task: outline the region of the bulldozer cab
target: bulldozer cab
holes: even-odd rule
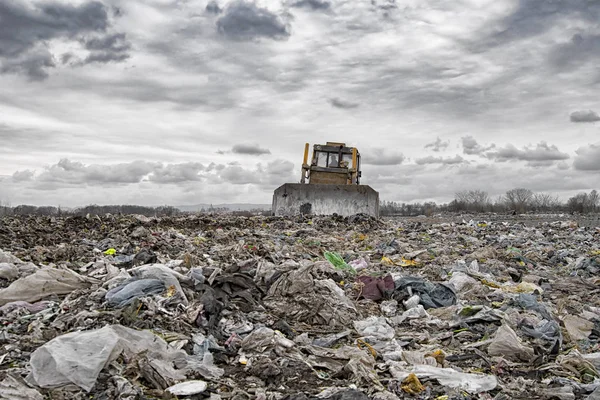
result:
[[[356,148],[352,147],[347,147],[344,143],[332,142],[328,142],[324,145],[318,144],[313,145],[312,159],[308,165],[309,143],[305,143],[304,161],[302,165],[302,170],[301,183],[318,184],[347,185],[359,185],[361,173],[360,168],[360,154]]]

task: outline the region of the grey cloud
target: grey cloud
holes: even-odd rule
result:
[[[292,162],[285,160],[275,160],[267,164],[266,172],[271,175],[283,176],[287,176],[292,172],[294,168],[294,164]]]
[[[454,165],[468,162],[465,159],[458,155],[454,156],[456,157],[452,157],[446,158],[429,156],[417,159],[416,158],[415,162],[420,165],[433,164]]]
[[[271,154],[270,150],[265,148],[261,148],[258,144],[237,144],[232,147],[232,152],[237,154],[256,155]]]
[[[596,1],[575,0],[519,0],[518,5],[513,13],[501,21],[499,29],[487,39],[487,45],[496,45],[518,40],[524,40],[530,37],[540,35],[556,25],[557,20],[575,18],[595,23],[600,19],[600,3]]]
[[[380,166],[393,165],[398,165],[404,163],[405,157],[401,152],[395,151],[391,151],[387,149],[383,148],[374,148],[366,150],[361,156],[361,163],[365,165],[376,165]]]
[[[16,171],[12,176],[13,181],[17,182],[28,181],[32,179],[34,175],[34,171],[30,170],[25,170],[21,171]]]
[[[600,143],[595,144],[591,144],[587,147],[581,147],[577,150],[573,165],[575,169],[582,171],[600,171]]]
[[[220,178],[225,182],[233,184],[252,184],[259,183],[260,175],[250,170],[248,170],[240,166],[226,166],[219,174]]]
[[[571,122],[580,123],[587,123],[600,121],[600,117],[595,111],[589,110],[582,110],[580,111],[576,111],[570,114],[570,120]]]
[[[68,159],[61,159],[57,164],[47,167],[35,180],[39,182],[73,184],[118,184],[135,183],[140,182],[142,178],[152,172],[160,164],[143,161],[135,161],[128,163],[105,165],[94,164],[86,165],[80,162],[75,162]]]
[[[237,0],[229,5],[225,11],[225,14],[217,20],[217,28],[219,33],[231,39],[238,40],[250,40],[263,37],[274,39],[287,39],[290,35],[289,27],[281,17],[264,8],[259,7],[255,4],[244,0]]]
[[[213,0],[209,2],[205,8],[205,11],[212,14],[221,14],[223,10],[222,9],[216,1]]]
[[[56,64],[52,55],[46,48],[39,48],[28,51],[30,52],[20,54],[12,58],[4,59],[0,65],[0,74],[11,73],[22,74],[28,76],[31,81],[40,81],[46,79],[49,75],[47,70],[56,66]]]
[[[550,56],[550,60],[554,65],[556,67],[570,70],[579,68],[589,60],[594,58],[596,59],[600,57],[600,35],[589,35],[575,34],[570,41],[557,46],[551,54]]]
[[[527,161],[539,164],[545,162],[548,164],[551,162],[565,160],[571,157],[567,154],[562,152],[554,145],[548,145],[546,142],[542,141],[533,148],[529,147],[524,147],[522,150],[517,148],[510,143],[494,152],[486,153],[486,157],[498,161],[508,161],[512,160]]]
[[[85,40],[85,48],[90,51],[90,53],[83,62],[84,64],[97,62],[101,63],[105,63],[113,61],[119,62],[128,59],[130,56],[128,52],[131,48],[131,44],[127,40],[125,33],[117,33],[100,37],[89,38]]]
[[[2,64],[0,72],[7,73],[24,73],[33,79],[43,79],[48,75],[47,70],[56,66],[48,52],[47,41],[58,38],[73,39],[84,33],[97,32],[105,32],[109,26],[107,8],[101,3],[97,1],[91,1],[77,6],[51,1],[39,3],[28,7],[23,1],[5,0],[0,3],[0,60]]]
[[[462,142],[463,150],[464,154],[471,155],[480,155],[485,152],[495,147],[495,145],[493,144],[487,146],[483,146],[478,143],[472,136],[466,136],[461,138]]]
[[[292,4],[292,7],[303,8],[309,8],[313,10],[329,10],[331,6],[331,3],[327,1],[315,0],[301,0]]]
[[[202,163],[187,162],[189,163],[171,164],[155,168],[153,172],[149,175],[148,180],[152,182],[161,183],[177,183],[191,181],[199,181],[203,177],[198,173],[206,169]]]
[[[357,103],[355,103],[347,101],[337,98],[333,98],[328,100],[333,107],[343,109],[351,109],[356,108],[360,105]]]
[[[431,148],[433,151],[438,152],[441,150],[445,149],[449,146],[449,142],[447,141],[443,141],[438,137],[435,142],[430,143],[425,145],[425,149]]]
[[[278,159],[268,163],[264,168],[259,162],[254,169],[245,167],[236,162],[232,162],[227,165],[211,163],[207,166],[198,162],[187,162],[175,164],[167,164],[137,160],[128,163],[110,164],[105,165],[95,164],[88,165],[67,159],[62,159],[57,163],[47,167],[38,174],[31,170],[17,171],[12,175],[12,182],[30,183],[32,188],[40,190],[54,190],[66,187],[97,186],[116,186],[141,183],[168,184],[181,184],[202,181],[215,184],[225,183],[271,185],[286,182],[292,177],[294,165],[291,161]]]

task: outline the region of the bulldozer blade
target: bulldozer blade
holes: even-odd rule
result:
[[[347,185],[313,184],[286,183],[275,190],[272,205],[272,214],[276,216],[311,215],[330,215],[335,214],[343,216],[348,216],[362,213],[379,218],[379,193],[367,185]]]

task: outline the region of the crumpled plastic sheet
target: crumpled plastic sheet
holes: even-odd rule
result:
[[[448,307],[457,303],[457,297],[453,290],[447,285],[429,282],[420,277],[408,276],[404,276],[395,281],[396,291],[401,291],[409,293],[409,288],[412,293],[409,294],[418,294],[420,297],[420,304],[422,304],[425,309],[433,308]]]
[[[88,288],[94,283],[98,283],[98,280],[80,275],[75,272],[67,269],[43,268],[30,275],[12,282],[9,287],[0,290],[0,306],[15,301],[24,301],[32,303],[52,295],[59,295],[68,294],[78,289]]]
[[[488,355],[503,357],[509,360],[520,362],[529,362],[534,356],[534,351],[533,349],[522,344],[514,330],[504,323],[503,325],[498,328],[488,348]]]
[[[273,283],[263,301],[272,312],[289,320],[318,325],[344,326],[350,324],[356,315],[356,308],[340,287],[331,279],[317,279],[312,275],[319,267],[313,264],[309,264],[298,269],[284,273]]]
[[[33,314],[37,313],[47,308],[53,302],[45,301],[40,301],[33,304],[23,301],[14,301],[16,302],[11,302],[4,305],[0,308],[0,313],[5,314],[9,313],[15,310],[23,308],[27,310]]]
[[[0,263],[0,279],[11,281],[18,278],[19,274],[19,270],[18,269],[14,264],[10,263]]]
[[[497,378],[493,375],[485,375],[459,372],[450,368],[443,368],[427,365],[415,365],[410,367],[406,367],[394,361],[387,361],[390,372],[394,378],[401,381],[413,373],[420,379],[426,378],[435,379],[442,385],[451,388],[460,389],[472,394],[475,394],[492,390],[496,388],[498,384]]]
[[[384,317],[371,316],[364,320],[360,321],[354,321],[353,325],[359,334],[364,338],[370,341],[391,340],[395,335],[395,329],[389,325]]]
[[[15,377],[11,375],[7,375],[5,379],[0,383],[0,399],[15,400],[42,400],[45,398],[35,389],[30,387],[24,382],[19,378]]]
[[[146,351],[149,362],[154,368],[164,374],[166,379],[181,380],[186,378],[185,369],[175,369],[174,365],[185,367],[186,353],[171,347],[163,340],[149,331],[139,331],[118,325],[110,325],[102,328],[88,331],[79,331],[68,333],[51,340],[34,351],[30,356],[31,372],[27,379],[43,388],[50,388],[62,386],[73,383],[88,392],[94,387],[99,374],[108,364],[116,359],[121,353],[136,354]]]

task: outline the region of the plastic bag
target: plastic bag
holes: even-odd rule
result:
[[[193,381],[188,381],[179,383],[170,387],[165,390],[173,395],[178,396],[188,396],[197,394],[202,393],[207,389],[207,383],[203,381],[195,380]]]
[[[18,278],[19,274],[19,271],[15,265],[11,263],[0,263],[0,279],[11,281]]]
[[[410,367],[405,367],[394,361],[386,361],[390,368],[390,372],[395,379],[404,381],[412,373],[421,379],[425,378],[436,379],[441,385],[466,391],[473,394],[489,391],[497,388],[497,380],[495,376],[491,375],[483,375],[459,372],[450,368],[442,368],[426,365],[417,365]]]
[[[384,317],[373,316],[361,321],[355,321],[353,324],[358,333],[363,337],[368,340],[370,339],[374,341],[387,340],[394,338],[395,334],[395,330],[389,325]]]
[[[509,360],[520,362],[529,362],[534,356],[534,352],[532,348],[523,345],[515,332],[508,325],[504,324],[498,328],[491,343],[488,348],[488,354],[492,356],[498,356],[503,357]]]
[[[148,331],[138,331],[118,325],[111,325],[96,330],[72,332],[55,338],[41,346],[32,353],[30,361],[31,367],[30,378],[39,386],[45,388],[59,387],[72,383],[89,392],[94,385],[101,370],[108,364],[116,359],[124,351],[128,353],[138,354],[145,350],[150,364],[155,370],[160,372],[165,380],[178,380],[185,379],[185,374],[180,370],[174,369],[171,364],[185,363],[186,353],[171,347],[161,338]]]
[[[32,388],[28,387],[26,383],[19,378],[9,375],[0,383],[0,399],[19,400],[43,400],[44,398],[37,390]]]
[[[0,290],[0,306],[15,301],[24,301],[32,303],[52,295],[59,295],[68,294],[78,289],[89,288],[92,284],[97,282],[97,280],[82,276],[70,270],[66,269],[43,268],[37,271],[33,274],[15,281],[7,288]]]
[[[132,281],[126,281],[122,284],[114,288],[107,292],[105,297],[110,306],[121,308],[131,304],[135,299],[149,295],[162,293],[166,289],[163,281],[155,279],[136,279]]]

